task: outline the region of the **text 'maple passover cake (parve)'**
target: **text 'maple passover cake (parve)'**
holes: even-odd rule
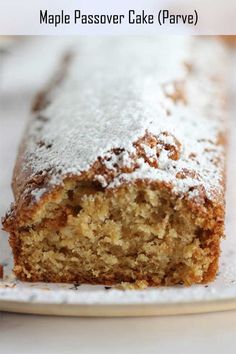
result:
[[[203,283],[213,280],[217,273],[221,238],[224,233],[225,155],[226,118],[226,80],[227,56],[223,44],[217,40],[192,37],[163,37],[146,38],[112,38],[80,40],[72,54],[63,60],[59,72],[44,91],[37,96],[29,124],[20,148],[13,177],[14,205],[4,220],[4,227],[9,233],[15,261],[14,272],[20,279],[31,281],[74,282],[111,285],[123,282],[143,282],[149,286]]]

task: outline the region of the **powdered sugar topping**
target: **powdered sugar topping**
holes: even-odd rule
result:
[[[134,143],[146,133],[161,138],[161,146],[151,147],[146,144],[142,145],[146,155],[150,160],[157,159],[158,167],[152,166],[142,156],[136,160],[137,167],[131,172],[121,173],[108,182],[104,175],[97,175],[96,179],[106,188],[118,187],[122,182],[130,182],[136,179],[146,179],[164,181],[172,184],[175,192],[179,194],[189,192],[190,197],[196,197],[198,190],[193,188],[202,185],[210,199],[214,197],[214,191],[222,189],[221,182],[223,165],[222,161],[223,147],[217,143],[220,134],[224,129],[224,101],[222,97],[224,83],[226,54],[222,46],[217,42],[190,37],[150,38],[87,39],[78,43],[78,53],[75,57],[63,82],[50,93],[48,106],[39,113],[45,118],[44,122],[35,119],[29,130],[26,152],[26,162],[34,174],[45,169],[54,176],[54,184],[61,183],[66,174],[78,175],[90,168],[98,157],[110,156],[104,163],[107,169],[112,170],[116,166],[130,167],[135,150]],[[171,158],[170,151],[162,146],[170,146],[178,150],[178,158]],[[120,155],[113,154],[112,149],[122,148],[124,152]],[[185,170],[191,171],[186,176],[182,175]]]

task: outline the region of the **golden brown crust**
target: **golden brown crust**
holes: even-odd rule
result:
[[[3,265],[0,264],[0,279],[4,278],[3,277]]]

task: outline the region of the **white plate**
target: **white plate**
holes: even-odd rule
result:
[[[236,205],[236,197],[233,183],[236,179],[236,166],[233,153],[236,149],[236,139],[232,139],[236,133],[236,125],[232,124],[231,145],[229,150],[226,231],[227,236],[226,240],[222,240],[222,253],[219,273],[215,282],[208,285],[200,285],[187,288],[182,287],[154,288],[142,290],[128,290],[106,289],[102,286],[73,285],[36,283],[32,284],[20,282],[11,274],[12,258],[5,233],[1,231],[0,244],[0,262],[5,264],[4,271],[4,278],[0,283],[0,310],[4,311],[61,315],[100,316],[133,316],[146,315],[192,313],[236,309],[236,238],[234,234],[236,227],[236,219],[234,214]],[[36,38],[25,41],[4,58],[2,63],[0,85],[0,191],[1,199],[0,212],[3,216],[12,199],[10,188],[11,175],[17,147],[25,122],[29,108],[29,103],[32,97],[47,77],[47,73],[54,64],[56,55],[50,56],[51,50],[59,50],[64,40]],[[42,49],[44,53],[45,63],[42,63]]]

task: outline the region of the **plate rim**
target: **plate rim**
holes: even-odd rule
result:
[[[236,297],[233,298],[213,300],[181,302],[158,304],[109,304],[72,304],[38,303],[17,301],[1,300],[0,303],[0,311],[13,313],[17,313],[37,315],[66,316],[77,317],[137,317],[177,315],[196,314],[216,312],[225,311],[236,310]]]

